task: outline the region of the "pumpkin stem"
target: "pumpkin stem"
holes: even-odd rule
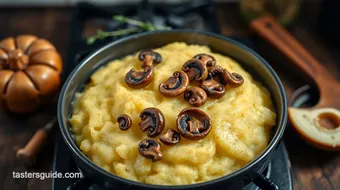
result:
[[[21,70],[23,70],[28,65],[29,59],[27,55],[25,55],[23,51],[19,49],[17,49],[12,51],[8,54],[8,58],[7,63],[11,69],[16,71]]]

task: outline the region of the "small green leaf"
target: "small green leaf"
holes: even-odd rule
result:
[[[102,40],[106,38],[106,37],[115,36],[120,36],[132,33],[143,31],[147,31],[164,30],[171,30],[171,27],[153,25],[151,22],[144,22],[136,20],[130,19],[130,18],[119,15],[115,15],[111,18],[117,22],[126,23],[130,25],[134,25],[136,27],[123,29],[113,31],[109,31],[97,30],[95,35],[87,38],[87,44],[91,44],[95,43],[96,40]]]
[[[105,34],[107,33],[101,30],[97,30],[96,33],[98,38],[101,39],[105,38],[107,35]]]
[[[89,45],[93,44],[96,40],[96,38],[94,37],[91,37],[87,38],[87,44]]]
[[[122,22],[125,20],[126,20],[124,16],[118,15],[114,15],[113,17],[113,21],[114,20]]]

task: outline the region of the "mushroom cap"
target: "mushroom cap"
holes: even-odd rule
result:
[[[209,70],[207,80],[212,79],[216,80],[217,81],[221,84],[225,86],[226,84],[227,86],[227,82],[228,82],[225,75],[226,75],[225,71],[227,70],[222,67],[218,65],[216,65],[214,66],[209,67]]]
[[[159,85],[159,90],[164,96],[169,97],[175,97],[183,93],[187,88],[189,84],[189,79],[185,72],[181,71],[177,71],[173,73],[173,74],[168,80],[164,82]]]
[[[199,140],[203,138],[209,134],[211,130],[212,126],[212,122],[209,116],[203,111],[197,108],[191,107],[192,108],[187,108],[181,111],[178,116],[176,123],[178,132],[185,138],[191,140]]]
[[[158,64],[162,62],[162,57],[159,53],[155,52],[154,51],[150,49],[151,50],[145,50],[141,51],[139,55],[138,56],[138,57],[140,61],[144,61],[146,57],[147,56],[149,55],[152,59],[152,63]]]
[[[202,88],[196,87],[189,87],[184,93],[184,98],[190,105],[195,107],[199,107],[205,104],[206,100],[207,100],[207,96],[206,92]]]
[[[178,143],[179,143],[180,139],[180,135],[177,131],[170,128],[169,127],[165,134],[161,135],[159,138],[160,141],[164,144],[170,146],[172,146]]]
[[[161,151],[161,147],[159,143],[156,140],[152,139],[144,139],[139,143],[138,148],[139,153],[144,157],[150,159],[152,159],[153,162],[158,161],[162,159],[163,155]]]
[[[147,135],[152,138],[156,137],[157,136],[162,133],[163,129],[164,129],[165,121],[163,113],[158,109],[156,108],[146,108],[140,113],[140,117],[142,121],[139,124],[140,129],[144,132],[148,131],[147,132]]]
[[[124,130],[123,131],[130,129],[128,128],[131,128],[132,124],[132,121],[130,117],[131,116],[129,116],[125,114],[122,114],[118,116],[116,120],[118,123],[120,130]]]
[[[146,86],[151,83],[152,80],[154,75],[154,71],[152,67],[145,67],[143,71],[137,71],[133,68],[127,73],[125,77],[125,81],[128,86],[132,88],[142,88]]]
[[[188,75],[189,81],[191,81],[195,79],[197,81],[202,81],[206,79],[208,75],[208,70],[206,64],[205,64],[201,61],[197,59],[192,59],[188,61],[182,66],[182,70]]]
[[[216,65],[216,61],[214,57],[210,55],[202,53],[203,54],[198,54],[194,56],[194,59],[197,59],[201,61],[208,67],[210,67]]]
[[[206,93],[208,96],[209,97],[213,99],[218,99],[224,96],[225,92],[225,88],[222,84],[217,81],[210,79],[212,80],[206,80],[201,83],[200,86]]]
[[[232,87],[230,88],[235,88],[240,86],[244,83],[244,79],[243,78],[240,74],[236,73],[232,73],[228,72],[225,68],[223,74],[224,75],[224,79],[226,80],[228,86]]]
[[[224,76],[224,69],[220,66],[216,65],[210,67],[208,76],[205,80],[201,82],[200,87],[204,90],[205,90],[207,94],[210,98],[217,99],[222,98],[225,93],[225,87],[227,83],[227,82]]]

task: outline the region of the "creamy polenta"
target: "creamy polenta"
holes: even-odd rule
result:
[[[160,53],[163,59],[161,63],[154,66],[154,79],[147,87],[140,89],[134,89],[127,86],[124,80],[126,73],[132,68],[141,69],[141,63],[138,59],[138,54],[129,56],[119,60],[115,60],[100,69],[91,76],[91,80],[82,93],[77,94],[72,116],[70,120],[77,143],[83,153],[97,165],[114,174],[132,180],[150,184],[172,185],[191,184],[207,181],[227,175],[237,170],[252,160],[264,150],[270,139],[270,129],[275,124],[276,116],[270,94],[261,84],[257,82],[235,61],[228,57],[212,53],[208,47],[196,45],[187,45],[183,43],[172,43],[153,51]],[[140,155],[137,148],[140,141],[149,137],[139,129],[138,123],[141,121],[139,115],[142,110],[149,107],[155,107],[163,112],[165,119],[164,134],[168,128],[176,129],[176,120],[180,111],[190,106],[181,95],[174,98],[166,98],[158,90],[159,84],[167,80],[176,71],[180,71],[183,64],[199,53],[211,54],[216,60],[217,64],[231,72],[236,72],[242,75],[244,79],[244,84],[236,89],[227,87],[225,95],[219,99],[208,98],[207,102],[200,108],[210,116],[212,123],[212,129],[208,136],[198,141],[182,138],[176,146],[167,146],[162,144],[163,159],[157,162],[153,162]],[[132,127],[126,131],[121,131],[115,118],[122,113],[129,115],[132,120]]]

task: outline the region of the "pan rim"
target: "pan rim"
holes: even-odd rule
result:
[[[87,56],[85,59],[74,68],[67,78],[61,90],[58,102],[58,120],[60,130],[64,141],[73,154],[75,155],[86,164],[103,175],[110,179],[118,180],[125,183],[146,188],[164,188],[178,189],[191,188],[195,188],[215,183],[219,183],[229,178],[232,178],[245,172],[262,160],[277,146],[278,146],[285,130],[287,122],[287,101],[284,89],[280,79],[272,67],[259,55],[255,51],[240,43],[228,37],[208,32],[204,32],[182,29],[175,29],[177,30],[158,31],[146,32],[133,35],[111,42]],[[276,84],[279,88],[278,89],[282,106],[282,115],[281,120],[278,120],[277,129],[272,139],[263,152],[253,160],[241,168],[230,174],[211,180],[204,182],[194,184],[173,186],[169,185],[157,185],[147,184],[126,179],[108,172],[95,164],[80,151],[79,147],[74,142],[67,131],[69,126],[64,125],[64,121],[68,121],[68,118],[64,118],[62,113],[63,107],[63,100],[66,95],[69,86],[74,76],[78,71],[82,67],[90,60],[97,55],[108,48],[123,42],[142,37],[157,34],[161,34],[163,33],[182,33],[203,35],[223,40],[239,47],[259,60],[268,70],[274,79]]]

